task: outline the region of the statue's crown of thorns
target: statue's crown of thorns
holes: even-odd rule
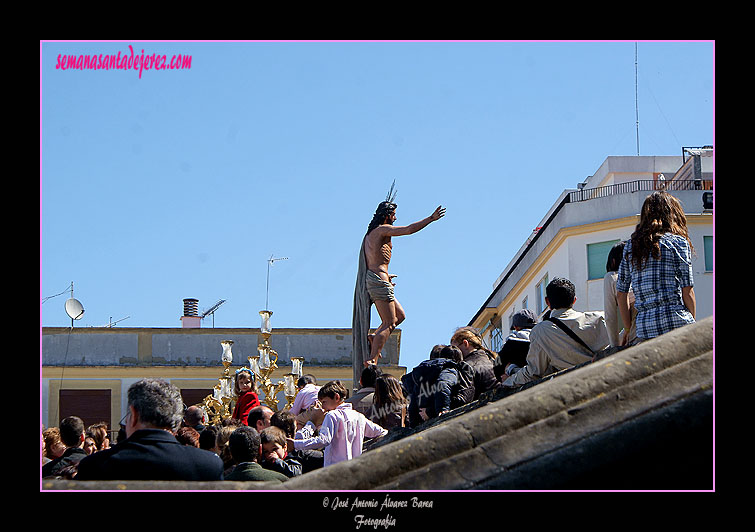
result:
[[[387,195],[385,200],[379,204],[375,213],[383,211],[386,212],[391,211],[396,209],[395,199],[396,197],[395,180],[394,180]]]

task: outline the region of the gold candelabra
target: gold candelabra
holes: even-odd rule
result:
[[[285,409],[291,408],[298,392],[296,383],[302,372],[304,359],[300,357],[291,357],[292,372],[284,375],[282,380],[276,383],[272,382],[271,375],[277,368],[278,353],[270,346],[270,338],[272,334],[272,329],[270,325],[270,318],[272,311],[265,310],[260,312],[262,323],[260,330],[262,341],[258,346],[258,355],[248,357],[249,369],[257,384],[257,389],[265,394],[263,403],[275,411],[279,410],[277,394],[282,390],[286,399]],[[206,412],[210,424],[217,424],[232,416],[231,404],[237,399],[234,383],[234,378],[230,370],[233,359],[232,350],[233,340],[225,340],[220,342],[224,350],[221,358],[224,368],[218,383],[213,390],[213,394],[206,396],[200,404]]]
[[[270,376],[277,367],[278,353],[271,348],[270,341],[272,330],[270,323],[272,311],[264,310],[259,313],[262,319],[260,330],[262,341],[258,346],[258,355],[248,357],[249,366],[257,382],[258,389],[265,394],[264,403],[274,411],[278,410],[278,402],[277,394],[282,390],[287,401],[284,409],[290,409],[298,392],[295,381],[301,376],[303,357],[292,357],[292,372],[284,375],[281,381],[273,383]]]
[[[230,406],[236,396],[233,382],[234,378],[230,373],[233,357],[231,348],[234,342],[231,340],[222,340],[221,344],[223,348],[221,359],[224,369],[218,383],[213,387],[213,394],[205,397],[201,404],[207,416],[210,424],[215,424],[219,423],[224,419],[231,417],[232,413]]]

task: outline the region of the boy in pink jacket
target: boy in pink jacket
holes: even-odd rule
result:
[[[303,428],[298,431],[294,439],[288,442],[295,450],[308,449],[322,449],[324,456],[324,466],[351,459],[361,455],[364,438],[373,438],[385,435],[388,431],[365,417],[363,414],[352,409],[352,404],[343,402],[348,394],[344,386],[338,381],[331,381],[321,387],[318,393],[318,398],[323,408],[315,408],[310,410],[310,419]],[[319,425],[319,433],[315,436],[315,430]]]

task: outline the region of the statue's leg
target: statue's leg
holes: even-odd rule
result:
[[[381,320],[381,324],[372,336],[370,355],[370,359],[364,362],[365,366],[372,364],[377,364],[384,346],[393,331],[405,318],[405,313],[398,300],[394,300],[390,301],[378,300],[374,302]]]

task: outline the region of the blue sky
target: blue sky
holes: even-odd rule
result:
[[[399,225],[427,217],[439,204],[447,207],[446,217],[414,235],[395,238],[391,272],[397,275],[396,295],[408,314],[402,328],[401,364],[411,368],[427,357],[432,345],[447,342],[456,327],[466,325],[491,292],[495,280],[563,190],[572,187],[596,171],[608,155],[636,155],[635,42],[45,42],[41,43],[40,300],[65,290],[71,284],[87,312],[75,327],[102,326],[129,316],[118,327],[179,327],[184,298],[198,298],[200,312],[222,298],[227,301],[215,314],[215,327],[258,327],[266,296],[267,259],[288,257],[270,267],[269,304],[273,328],[350,327],[359,246],[375,208],[396,180]],[[640,155],[681,155],[681,147],[714,144],[714,42],[638,42],[638,86]],[[191,68],[181,70],[101,70],[56,69],[59,56],[129,53],[129,44],[137,55],[191,55]],[[70,326],[63,294],[40,305],[42,326]],[[373,326],[380,323],[373,307]]]

